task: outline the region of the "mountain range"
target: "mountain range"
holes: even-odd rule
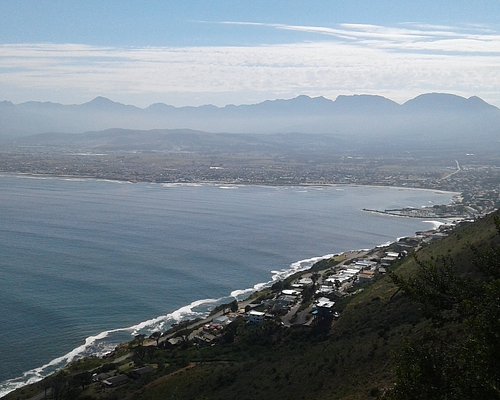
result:
[[[47,132],[77,133],[115,128],[148,130],[153,129],[191,129],[211,132],[249,133],[253,134],[270,133],[308,133],[334,135],[360,141],[385,138],[406,139],[418,138],[419,141],[452,140],[474,141],[483,140],[498,142],[500,137],[500,109],[475,96],[468,98],[442,93],[429,93],[420,95],[402,104],[397,103],[382,96],[366,95],[338,96],[334,101],[323,97],[310,97],[303,95],[290,99],[271,100],[249,105],[230,105],[219,107],[213,105],[177,107],[160,103],[153,104],[145,108],[118,103],[104,97],[97,97],[91,101],[77,105],[66,105],[55,103],[33,101],[17,104],[7,101],[0,102],[0,139],[7,140]]]

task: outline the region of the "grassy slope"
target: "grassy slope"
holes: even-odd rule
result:
[[[406,337],[419,334],[426,323],[418,306],[397,290],[389,277],[384,277],[353,298],[346,306],[341,318],[334,324],[331,335],[326,338],[298,330],[291,330],[272,346],[262,346],[245,343],[226,345],[225,355],[227,362],[210,362],[210,353],[218,350],[203,350],[199,356],[207,361],[162,380],[134,394],[130,398],[145,399],[261,399],[308,399],[362,399],[375,397],[377,391],[392,384],[391,357]],[[475,224],[457,228],[450,237],[424,248],[417,255],[422,260],[446,256],[451,257],[460,272],[470,272],[471,243],[480,247],[494,240],[495,228],[491,216]],[[418,267],[413,259],[409,258],[396,267],[398,273],[410,274]]]

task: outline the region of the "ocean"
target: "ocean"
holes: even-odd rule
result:
[[[245,186],[198,184],[188,185],[115,182],[99,180],[52,178],[0,175],[0,307],[3,316],[0,320],[0,397],[19,386],[37,380],[74,359],[85,355],[105,353],[138,332],[148,333],[167,328],[180,320],[204,315],[218,303],[231,301],[233,295],[242,298],[263,285],[286,276],[294,270],[308,268],[319,257],[353,249],[368,248],[432,227],[431,223],[416,219],[386,216],[363,212],[363,208],[380,209],[450,203],[453,193],[401,188],[346,186]]]

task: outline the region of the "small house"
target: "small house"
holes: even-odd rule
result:
[[[294,289],[285,289],[280,292],[284,295],[289,296],[297,296],[301,294],[301,291]]]
[[[265,317],[265,313],[263,312],[253,310],[247,313],[247,319],[249,323],[259,324],[263,321]]]

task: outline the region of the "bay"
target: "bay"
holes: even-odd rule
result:
[[[7,176],[0,176],[0,308],[4,314],[0,321],[0,396],[25,383],[35,381],[79,356],[104,353],[139,331],[147,333],[166,328],[179,319],[203,315],[220,301],[230,300],[230,295],[286,274],[290,267],[308,267],[314,260],[293,265],[297,261],[353,249],[372,247],[433,226],[418,219],[391,217],[363,212],[363,208],[379,209],[449,203],[454,193],[402,188],[345,186],[298,187],[189,185],[114,182],[95,180]]]

